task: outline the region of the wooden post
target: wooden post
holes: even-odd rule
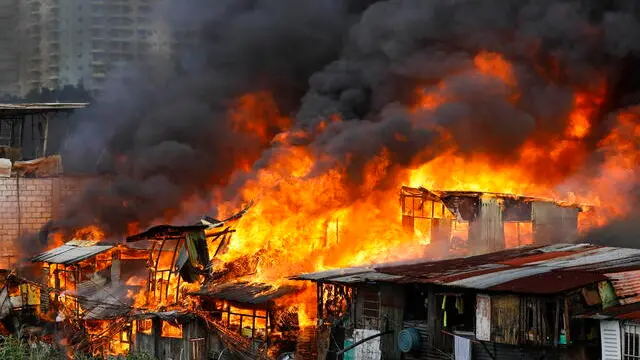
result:
[[[154,354],[150,354],[155,357],[159,357],[160,353],[160,340],[162,328],[162,324],[160,319],[158,317],[154,317],[152,320],[152,333]]]
[[[318,281],[317,286],[317,308],[318,306],[317,313],[317,318],[320,320],[324,319],[323,318],[323,283]]]
[[[46,157],[47,151],[48,142],[49,124],[49,115],[45,114],[41,116],[44,124],[44,130],[42,146],[42,152],[41,157]]]
[[[556,299],[555,315],[554,334],[554,347],[558,346],[560,332],[559,334],[559,323],[560,303],[560,299]]]
[[[252,341],[255,337],[255,333],[256,317],[256,311],[254,308],[253,312],[252,327],[252,331],[251,335]]]
[[[269,333],[268,329],[269,325],[269,319],[270,311],[268,310],[266,311],[265,330],[265,354],[269,353],[268,352],[269,346]]]
[[[173,253],[167,280],[167,285],[165,291],[165,299],[169,300],[168,299],[169,288],[171,276],[174,269],[175,269],[175,265],[176,255],[178,251],[180,243],[181,243],[181,239],[178,239]],[[176,303],[179,299],[178,295],[179,285],[178,283],[176,290]]]
[[[563,315],[565,327],[565,336],[566,344],[569,345],[570,341],[570,326],[569,305],[569,299],[565,297],[564,304],[564,313]]]

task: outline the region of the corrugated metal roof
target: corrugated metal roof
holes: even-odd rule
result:
[[[640,302],[640,270],[634,270],[622,272],[606,274],[611,281],[618,299],[621,304],[628,304]]]
[[[81,109],[85,108],[90,104],[86,103],[7,103],[3,104],[0,104],[0,111],[5,110],[37,110],[41,111],[48,110],[46,111],[61,110],[68,110]]]
[[[309,280],[314,281],[321,280],[325,280],[360,274],[364,274],[369,272],[374,271],[372,267],[360,266],[361,267],[343,268],[337,269],[305,274],[298,275],[292,278],[294,279],[301,280]]]
[[[202,289],[191,294],[205,296],[239,303],[243,303],[256,305],[265,304],[280,297],[300,291],[299,287],[287,286],[274,287],[273,285],[260,283],[235,282],[231,283],[222,284],[209,288]]]
[[[111,245],[102,245],[88,244],[81,241],[74,241],[71,246],[67,243],[61,246],[35,256],[30,260],[33,262],[41,262],[66,265],[70,264],[74,264],[91,257],[109,250],[114,247]]]
[[[426,283],[486,290],[539,294],[549,294],[558,293],[610,279],[618,296],[633,302],[640,301],[640,250],[597,246],[589,244],[557,244],[549,246],[527,247],[506,250],[482,255],[437,261],[426,261],[410,264],[380,264],[376,266],[351,268],[299,275],[293,279],[351,284],[372,281],[410,283]]]

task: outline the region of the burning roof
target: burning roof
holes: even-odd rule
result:
[[[127,242],[135,242],[145,240],[171,240],[184,239],[186,233],[201,231],[208,228],[208,225],[200,224],[183,226],[165,225],[160,225],[152,227],[141,233],[129,236],[126,239]]]
[[[629,297],[629,286],[624,286],[618,273],[625,271],[640,270],[640,250],[597,246],[588,244],[559,244],[542,247],[525,247],[464,258],[436,261],[417,262],[410,264],[391,263],[298,275],[293,279],[320,282],[350,284],[373,282],[416,283],[425,283],[482,290],[540,294],[554,294],[606,280],[612,280],[617,295],[622,298]],[[638,281],[638,277],[633,276],[634,281]]]
[[[59,247],[44,252],[31,258],[31,262],[41,262],[67,265],[74,264],[107,251],[113,248],[113,245],[98,245],[100,241],[86,240],[72,240]]]
[[[300,288],[293,286],[275,286],[270,284],[242,282],[233,282],[235,283],[216,284],[192,293],[194,295],[211,297],[216,299],[229,301],[239,303],[258,305],[266,304],[284,296],[300,291]]]

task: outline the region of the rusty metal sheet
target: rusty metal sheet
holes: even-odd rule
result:
[[[605,276],[597,273],[574,271],[564,271],[553,271],[517,279],[492,286],[488,289],[495,291],[505,291],[519,293],[542,294],[556,294],[570,289],[574,289],[596,283],[600,281],[607,280]]]
[[[126,242],[135,242],[143,240],[150,240],[181,239],[191,232],[202,231],[208,228],[208,226],[203,224],[199,224],[195,225],[182,226],[164,225],[160,225],[152,227],[141,233],[129,236],[126,238]]]
[[[610,280],[615,290],[615,292],[621,304],[627,304],[640,302],[640,270],[635,270],[631,271],[627,271],[616,273],[608,273],[606,275]]]
[[[81,261],[107,251],[114,247],[110,245],[74,246],[66,244],[62,246],[37,255],[31,258],[31,262],[39,262],[68,265],[77,263]]]
[[[375,266],[340,269],[300,275],[292,279],[351,284],[370,282],[426,283],[469,288],[522,293],[555,294],[611,279],[618,296],[623,298],[622,302],[640,301],[640,250],[597,246],[589,244],[556,244],[554,245],[511,249],[475,256],[437,261],[425,260],[402,264],[395,263],[379,264]]]
[[[362,266],[358,266],[360,267],[343,268],[332,270],[323,271],[311,273],[307,273],[301,274],[291,277],[291,279],[296,280],[325,281],[346,276],[350,276],[354,275],[367,273],[373,271],[372,267]]]
[[[221,284],[208,288],[202,289],[190,294],[192,295],[203,296],[240,303],[252,304],[256,305],[265,304],[278,298],[301,291],[299,287],[287,286],[274,287],[272,284],[240,282]]]

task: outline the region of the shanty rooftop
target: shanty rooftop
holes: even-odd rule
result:
[[[588,244],[558,244],[549,246],[523,247],[475,256],[437,261],[419,261],[412,263],[390,263],[304,274],[293,277],[293,279],[329,283],[352,284],[378,282],[399,283],[421,283],[493,291],[538,294],[555,294],[607,280],[611,282],[622,304],[640,301],[640,286],[640,250],[624,248],[605,247]]]
[[[294,293],[301,289],[291,286],[274,287],[273,285],[260,283],[236,282],[209,286],[191,294],[193,295],[211,297],[219,300],[223,300],[238,303],[257,305],[265,304],[275,300],[280,297]]]
[[[81,240],[72,240],[59,247],[44,252],[31,258],[31,262],[40,262],[65,265],[74,264],[109,250],[113,248],[113,245],[99,245],[99,241]]]
[[[55,112],[66,112],[85,108],[90,104],[86,103],[13,103],[9,104],[0,104],[0,117],[21,117],[21,116]]]

